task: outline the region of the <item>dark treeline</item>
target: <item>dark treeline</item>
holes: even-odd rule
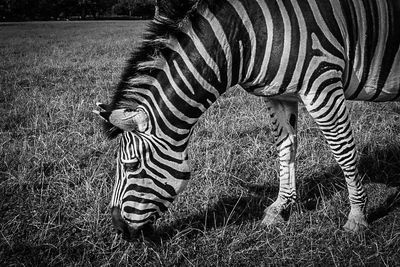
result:
[[[34,20],[59,20],[82,19],[92,19],[115,18],[127,17],[148,18],[154,16],[154,8],[156,0],[0,0],[0,21],[7,21]]]

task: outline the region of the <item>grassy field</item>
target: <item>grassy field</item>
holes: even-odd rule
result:
[[[96,101],[107,101],[130,53],[139,41],[146,22],[65,22],[0,24],[0,266],[126,266],[265,266],[269,265],[378,266],[398,266],[400,259],[400,104],[349,103],[352,112],[353,124],[361,159],[360,168],[370,199],[368,218],[372,228],[359,235],[352,235],[342,230],[349,208],[343,176],[316,126],[302,108],[300,114],[298,161],[297,169],[299,202],[292,210],[289,221],[267,230],[259,226],[264,210],[276,197],[278,188],[276,155],[262,100],[237,89],[231,90],[219,99],[202,117],[197,125],[191,142],[192,178],[188,188],[176,201],[173,207],[158,223],[160,234],[159,242],[125,242],[113,231],[108,205],[113,184],[115,141],[107,141],[102,134],[98,119],[91,113]]]

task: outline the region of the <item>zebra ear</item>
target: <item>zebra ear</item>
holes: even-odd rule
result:
[[[144,132],[148,127],[148,117],[146,112],[142,108],[138,108],[133,111],[126,109],[119,109],[113,110],[109,116],[108,121],[115,126],[125,131],[133,131]]]
[[[94,113],[100,116],[100,118],[108,122],[109,121],[109,117],[111,114],[111,112],[108,112],[109,108],[109,106],[105,104],[99,102],[95,104],[101,109],[101,111],[95,110],[93,110],[93,114]]]
[[[96,105],[103,110],[106,111],[110,109],[110,106],[106,104],[98,102],[97,101]]]
[[[109,105],[101,103],[95,103],[102,111],[94,110],[92,111],[105,121],[110,123],[120,129],[126,131],[135,131],[144,132],[148,127],[148,118],[147,114],[143,108],[138,107],[134,110],[124,109],[117,109],[112,111]]]

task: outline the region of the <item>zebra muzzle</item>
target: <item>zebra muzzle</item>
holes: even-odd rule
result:
[[[153,215],[148,219],[150,220],[139,229],[135,229],[131,228],[121,215],[121,209],[117,207],[113,207],[111,211],[112,221],[113,225],[118,234],[121,234],[123,239],[127,241],[131,241],[135,239],[151,237],[154,231],[153,224],[157,219],[158,217],[157,215]]]

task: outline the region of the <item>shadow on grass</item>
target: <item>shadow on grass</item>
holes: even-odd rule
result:
[[[163,239],[167,239],[177,234],[194,235],[207,230],[223,227],[229,224],[240,224],[250,221],[261,221],[265,207],[271,204],[278,194],[278,185],[273,186],[263,185],[254,185],[246,183],[240,185],[248,190],[249,194],[245,196],[237,197],[226,197],[222,198],[214,205],[201,212],[176,221],[172,224],[164,227],[160,229],[159,238]],[[397,188],[396,192],[388,195],[381,206],[379,206],[369,212],[368,221],[373,222],[383,217],[393,210],[400,206],[400,146],[393,146],[384,150],[379,150],[372,145],[362,148],[359,167],[361,175],[364,176],[364,183],[380,183],[388,186]],[[299,190],[301,206],[308,210],[316,210],[321,199],[329,199],[336,193],[340,191],[347,190],[344,178],[341,170],[339,166],[335,164],[325,172],[312,175],[301,182]],[[283,217],[289,217],[288,213]]]
[[[400,186],[400,144],[391,146],[385,149],[377,149],[372,145],[366,146],[362,149],[361,153],[361,157],[359,167],[361,173],[366,175],[368,179],[367,183],[368,182],[379,183],[385,184],[389,186],[398,187]]]
[[[367,178],[366,183],[380,183],[388,186],[389,187],[395,187],[396,189],[387,194],[383,203],[369,211],[368,218],[367,218],[370,223],[384,217],[397,208],[400,207],[400,145],[393,145],[384,149],[377,149],[372,145],[364,147],[361,153],[362,155],[360,162],[360,170]],[[374,201],[371,198],[370,201]]]
[[[278,194],[278,187],[275,186],[266,188],[264,185],[251,185],[253,186],[248,190],[254,194],[237,197],[222,197],[217,203],[198,213],[177,220],[171,224],[160,228],[155,235],[162,240],[168,239],[178,234],[191,237],[208,230],[220,228],[234,224],[239,225],[245,222],[258,221],[262,218],[265,207],[272,203],[272,199]],[[156,238],[151,241],[158,241]]]

